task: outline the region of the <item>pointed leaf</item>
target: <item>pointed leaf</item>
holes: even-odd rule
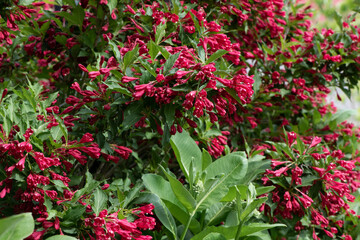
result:
[[[177,133],[171,137],[170,143],[175,153],[176,157],[177,160],[187,180],[190,181],[189,177],[190,169],[190,164],[192,160],[193,162],[193,167],[195,171],[197,174],[201,171],[202,167],[201,162],[202,154],[199,148],[195,142],[186,131],[181,132],[183,133]]]
[[[97,188],[94,193],[94,203],[92,207],[97,217],[99,213],[106,208],[106,204],[108,199],[107,195],[104,192],[104,191],[99,188]]]
[[[209,63],[213,62],[217,59],[228,53],[229,52],[223,49],[220,49],[218,50],[213,54],[209,57],[205,63],[205,65],[209,64]]]
[[[246,174],[248,165],[247,160],[245,155],[242,151],[241,153],[232,153],[226,156],[219,159],[211,164],[206,169],[206,173],[205,186],[207,186],[203,192],[198,195],[197,200],[198,203],[195,210],[202,210],[208,208],[212,205],[221,200],[227,193],[230,187],[240,183]],[[216,181],[212,182],[214,178]],[[222,176],[219,178],[218,176]],[[207,183],[210,182],[210,184]]]
[[[172,190],[178,199],[182,204],[188,211],[190,213],[192,213],[194,210],[196,206],[196,201],[190,193],[183,185],[182,183],[168,173],[167,173],[165,169],[162,168],[164,173],[168,179],[170,183]]]

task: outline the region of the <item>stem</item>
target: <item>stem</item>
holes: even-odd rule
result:
[[[180,238],[180,240],[184,240],[188,229],[190,225],[192,219],[195,213],[195,212],[196,211],[192,212],[186,225],[182,234]]]

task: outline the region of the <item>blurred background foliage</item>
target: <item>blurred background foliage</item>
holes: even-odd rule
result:
[[[342,23],[345,19],[354,18],[355,16],[355,21],[352,23],[359,27],[360,27],[360,0],[300,0],[300,2],[306,5],[311,5],[314,10],[313,14],[312,21],[314,27],[320,30],[324,28],[330,28],[336,30],[340,30]],[[331,93],[328,98],[328,102],[334,102],[335,106],[339,109],[345,109],[354,110],[354,116],[350,120],[360,126],[360,83],[358,83],[358,90],[354,89],[350,100],[340,89],[333,88]]]

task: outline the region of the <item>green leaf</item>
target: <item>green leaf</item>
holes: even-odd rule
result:
[[[158,46],[151,40],[148,44],[147,46],[149,50],[149,54],[152,60],[156,59],[157,56],[159,52],[160,51]]]
[[[109,40],[109,43],[115,56],[116,59],[120,64],[121,60],[121,55],[117,45],[113,42],[115,41]]]
[[[180,53],[179,51],[178,53],[171,55],[167,60],[164,65],[164,69],[163,73],[164,75],[168,73],[170,69],[174,66],[174,64],[179,57]]]
[[[23,214],[14,215],[6,218],[0,219],[0,239],[3,240],[21,240],[27,237],[33,233],[35,224],[31,213],[21,213]]]
[[[117,4],[118,1],[116,0],[108,0],[107,7],[108,5],[109,9],[110,15],[115,8],[116,8]]]
[[[51,128],[50,133],[51,131],[51,136],[52,136],[54,140],[59,141],[63,135],[63,134],[59,125],[56,126]]]
[[[123,72],[126,72],[126,68],[130,65],[135,62],[139,55],[139,47],[137,44],[136,47],[132,50],[127,52],[124,57],[123,62]]]
[[[81,217],[84,213],[86,209],[86,206],[78,205],[74,207],[73,207],[66,211],[66,213],[64,217],[63,218],[64,221],[75,222],[77,222]]]
[[[159,50],[166,60],[170,57],[171,54],[163,47],[159,46],[157,46]]]
[[[97,188],[94,193],[93,195],[94,197],[94,204],[92,205],[92,209],[93,209],[97,217],[99,215],[100,211],[104,210],[106,207],[108,198],[104,191],[99,188]]]
[[[248,236],[249,235],[253,233],[254,233],[268,229],[274,228],[277,227],[286,227],[286,225],[284,224],[276,224],[258,223],[251,223],[248,225],[243,226],[241,230],[240,237]]]
[[[206,212],[205,220],[209,226],[213,225],[217,225],[226,220],[227,214],[231,211],[232,207],[231,208],[231,203],[224,203],[218,202],[210,207]]]
[[[261,207],[259,206],[267,200],[267,197],[262,197],[264,198],[260,198],[256,199],[253,201],[248,205],[246,207],[241,213],[240,217],[240,221],[244,221],[249,215],[253,213],[256,208]]]
[[[230,187],[235,185],[241,183],[247,172],[248,164],[245,153],[243,152],[235,152],[223,157],[212,163],[206,168],[205,190],[198,195],[197,200],[198,203],[195,210],[203,210],[220,201],[227,193]]]
[[[132,104],[131,104],[125,109],[124,114],[124,119],[122,124],[125,129],[126,129],[132,126],[141,119],[142,116],[141,111],[143,108],[142,104],[138,103],[134,103]]]
[[[156,72],[155,71],[147,61],[147,60],[140,59],[141,64],[143,65],[148,72],[156,78],[157,76]]]
[[[167,126],[172,126],[173,122],[174,124],[175,116],[175,112],[176,106],[173,104],[167,104],[166,106],[165,104],[164,113],[166,121],[166,123],[169,125]]]
[[[194,140],[190,136],[185,130],[181,133],[177,133],[171,137],[170,142],[175,154],[177,160],[187,180],[190,181],[189,177],[191,169],[190,168],[191,161],[193,161],[193,167],[196,173],[199,173],[202,169],[202,164],[201,162],[202,154],[199,148]]]
[[[170,183],[172,190],[173,191],[175,195],[181,203],[188,211],[190,213],[194,212],[194,210],[196,206],[196,201],[190,193],[183,185],[182,183],[168,173],[167,173],[165,169],[161,168],[168,179]]]
[[[176,238],[177,240],[177,229],[175,221],[171,213],[165,204],[160,198],[159,196],[153,193],[142,193],[137,201],[137,202],[141,203],[146,202],[152,203],[154,206],[154,212],[157,217],[161,222],[172,234],[175,240]]]
[[[209,64],[209,63],[213,62],[217,59],[228,53],[229,52],[223,49],[219,49],[206,60],[205,65]]]
[[[220,233],[211,233],[207,235],[202,239],[205,240],[226,240],[226,238]]]
[[[162,199],[170,202],[183,209],[184,210],[186,210],[177,198],[173,192],[170,183],[167,181],[162,177],[158,175],[152,174],[145,174],[147,175],[143,175],[142,179],[145,186],[150,191],[158,196]]]
[[[167,23],[162,23],[158,25],[156,29],[155,37],[155,41],[156,45],[160,45],[159,44],[164,36],[165,36],[166,24]]]
[[[202,155],[202,170],[204,171],[212,162],[212,158],[208,151],[207,151],[204,149],[203,148]]]
[[[75,240],[78,238],[70,237],[72,236],[60,235],[57,235],[50,237],[45,240]]]
[[[77,25],[80,26],[80,30],[81,29],[85,15],[85,13],[83,9],[79,4],[77,7],[73,8],[71,13],[63,12],[58,12],[55,14],[61,17],[64,17],[69,23],[73,25]]]

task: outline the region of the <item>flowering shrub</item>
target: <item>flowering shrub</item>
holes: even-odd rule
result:
[[[0,8],[0,63],[1,69],[0,150],[0,215],[5,217],[30,211],[35,221],[35,229],[28,239],[55,239],[61,235],[83,239],[244,239],[248,238],[275,239],[295,239],[312,237],[316,239],[350,239],[358,235],[358,205],[354,204],[360,186],[358,140],[358,129],[346,121],[349,112],[338,112],[334,106],[325,101],[330,86],[337,86],[349,96],[359,77],[359,31],[350,18],[343,22],[341,31],[311,29],[309,8],[304,9],[293,1],[177,1],[57,0],[61,11],[53,10],[48,3],[30,0],[8,0]]]

